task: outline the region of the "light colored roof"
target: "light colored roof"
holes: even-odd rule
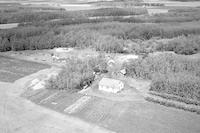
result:
[[[59,53],[63,53],[72,51],[74,49],[72,48],[68,48],[60,47],[58,48],[54,48],[55,52]]]
[[[122,81],[114,79],[108,78],[102,78],[100,82],[99,81],[99,85],[109,86],[112,87],[117,87],[120,83],[121,85]]]

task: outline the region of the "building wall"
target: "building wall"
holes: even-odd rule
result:
[[[99,85],[99,90],[106,91],[107,92],[116,93],[122,90],[123,89],[123,85],[119,85],[119,87],[115,88],[110,87],[102,85]]]

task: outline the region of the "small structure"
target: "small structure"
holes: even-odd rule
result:
[[[123,63],[126,62],[130,62],[131,60],[135,60],[139,58],[139,56],[137,55],[130,54],[132,55],[119,55],[117,58],[117,62]]]
[[[54,48],[54,51],[57,53],[64,53],[69,52],[73,50],[73,48],[68,48],[60,47],[58,48]]]
[[[102,79],[99,83],[99,90],[113,93],[117,93],[123,89],[124,87],[124,83],[122,81],[109,78],[102,78]]]
[[[110,59],[107,63],[108,67],[112,67],[116,64],[114,60]]]
[[[124,69],[120,70],[120,72],[121,74],[126,75],[127,73],[126,69]]]
[[[45,87],[45,82],[40,80],[41,79],[35,79],[31,81],[30,87],[34,90],[44,89]]]
[[[61,59],[56,55],[52,53],[51,56],[54,62],[55,61]]]

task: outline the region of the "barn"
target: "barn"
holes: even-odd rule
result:
[[[102,78],[100,82],[99,83],[99,90],[113,93],[117,93],[121,91],[124,87],[124,83],[122,81],[114,79],[108,78]]]

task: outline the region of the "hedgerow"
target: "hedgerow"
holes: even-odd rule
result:
[[[85,15],[89,17],[94,17],[99,16],[97,17],[104,16],[122,16],[137,15],[147,14],[148,13],[146,9],[144,8],[99,8],[101,9],[86,10],[82,11],[78,11],[78,12],[82,12]]]
[[[155,74],[153,78],[150,90],[163,93],[171,94],[179,96],[184,98],[191,99],[195,100],[200,101],[200,77],[194,75],[190,73],[182,72],[180,73],[175,73],[159,74]]]
[[[178,54],[182,54],[187,55],[195,54],[199,52],[200,52],[200,36],[196,36],[192,35],[187,37],[186,36],[182,36],[174,39],[164,44],[162,44],[162,43],[158,45],[156,49],[160,51],[173,51]]]

